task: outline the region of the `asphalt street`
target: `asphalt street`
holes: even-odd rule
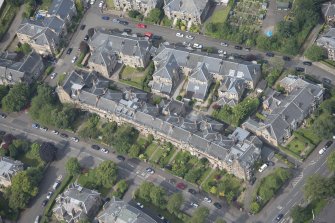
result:
[[[82,165],[87,168],[95,167],[104,160],[111,160],[118,164],[120,178],[126,179],[134,184],[132,188],[133,190],[144,181],[150,181],[165,188],[170,195],[180,190],[176,188],[174,184],[169,183],[169,179],[175,179],[176,182],[182,182],[190,188],[197,189],[183,180],[176,177],[160,169],[155,169],[155,174],[149,174],[144,170],[151,165],[135,159],[131,159],[124,162],[117,160],[116,154],[112,153],[107,154],[91,149],[91,144],[81,140],[77,143],[64,139],[57,135],[52,134],[50,130],[46,132],[31,127],[32,123],[27,114],[23,113],[15,117],[10,115],[5,119],[1,119],[0,125],[0,129],[17,136],[26,138],[32,141],[48,141],[53,143],[58,147],[57,160],[49,166],[40,185],[40,191],[37,197],[33,199],[30,206],[22,214],[19,221],[23,223],[29,222],[33,222],[37,215],[41,215],[43,212],[42,202],[45,198],[47,193],[51,188],[57,177],[65,175],[65,166],[66,160],[70,157],[77,157]],[[231,207],[224,205],[222,209],[216,209],[213,204],[203,201],[204,194],[191,195],[187,190],[182,191],[185,201],[184,209],[188,214],[192,214],[195,209],[188,204],[191,202],[196,202],[200,205],[205,206],[211,210],[211,213],[208,222],[214,222],[216,218],[220,216],[228,222],[246,222],[247,215]],[[212,196],[213,201],[223,203]],[[67,132],[70,137],[75,135]],[[132,196],[127,196],[128,202]]]

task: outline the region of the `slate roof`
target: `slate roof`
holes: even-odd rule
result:
[[[118,198],[113,197],[110,202],[106,203],[103,208],[103,211],[99,214],[98,219],[100,223],[156,223],[156,221],[146,214],[140,210],[128,204],[122,200],[116,199]]]
[[[60,18],[67,18],[68,16],[72,16],[73,11],[75,11],[75,4],[73,0],[53,0],[51,6],[49,7],[48,14],[52,15],[56,15]]]
[[[317,40],[317,44],[320,45],[321,45],[327,48],[335,50],[335,28],[330,28],[326,33],[320,36]],[[335,4],[334,7],[335,9]]]
[[[321,5],[323,6],[321,7],[323,15],[327,18],[328,17],[335,17],[335,4],[331,1],[328,2]]]
[[[21,161],[10,159],[12,158],[6,157],[1,157],[0,162],[0,177],[4,178],[9,181],[10,181],[13,176],[24,169],[24,165]]]
[[[245,83],[243,79],[227,76],[223,81],[223,82],[219,88],[219,91],[225,92],[229,92],[233,93],[237,95],[237,99],[236,97],[235,100],[238,101],[241,97],[245,89]]]
[[[164,8],[168,8],[169,10],[174,11],[182,12],[194,15],[195,16],[200,18],[205,8],[208,3],[208,0],[172,0],[165,5]]]

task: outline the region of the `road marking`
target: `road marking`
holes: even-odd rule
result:
[[[316,171],[315,172],[315,173],[319,171],[321,167],[322,166],[318,167]]]
[[[287,202],[288,205],[291,201],[292,203],[292,199],[291,199]]]
[[[326,159],[322,164],[321,166],[324,166],[327,161]]]
[[[294,197],[300,192],[298,191],[292,196]]]

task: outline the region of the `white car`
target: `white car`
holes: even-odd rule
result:
[[[219,55],[220,54],[223,54],[223,50],[218,50]]]
[[[204,201],[210,203],[212,202],[211,198],[207,197],[204,197]]]
[[[52,130],[52,133],[56,135],[59,135],[59,132],[55,130]]]
[[[195,43],[194,42],[193,47],[197,49],[202,49],[203,47],[201,44]]]
[[[76,137],[71,137],[71,140],[75,142],[79,142],[79,139]]]
[[[74,63],[76,62],[77,58],[77,56],[74,56],[71,62]]]
[[[99,4],[99,8],[102,8],[104,4],[104,1],[101,1]]]
[[[95,0],[91,0],[90,3],[92,6],[95,2]]]
[[[327,150],[325,148],[321,148],[323,149],[319,150],[319,154],[321,155]]]
[[[49,200],[50,200],[51,196],[53,195],[53,191],[49,191],[47,194],[46,199]]]
[[[191,206],[195,207],[196,209],[199,205],[197,203],[193,202],[191,202]]]
[[[137,201],[136,205],[141,208],[144,208],[144,205],[138,202]]]
[[[45,131],[45,132],[48,131],[48,128],[44,127],[40,127],[40,130]]]
[[[104,153],[108,154],[109,152],[107,149],[103,148],[102,147],[100,151]]]
[[[194,39],[194,36],[188,35],[186,35],[186,38],[192,40]]]
[[[180,38],[184,37],[184,34],[177,32],[179,33],[176,33],[177,38],[178,37],[182,37]]]
[[[56,71],[55,73],[54,71],[50,76],[51,79],[54,79],[57,75]]]
[[[39,223],[40,219],[40,218],[39,214],[35,219],[34,223]]]
[[[228,44],[224,42],[221,42],[220,45],[223,46],[228,47]]]

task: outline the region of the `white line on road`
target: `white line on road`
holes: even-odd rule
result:
[[[292,196],[294,197],[300,192],[298,191]]]
[[[319,171],[321,167],[321,166],[317,168],[315,172],[315,173]]]

